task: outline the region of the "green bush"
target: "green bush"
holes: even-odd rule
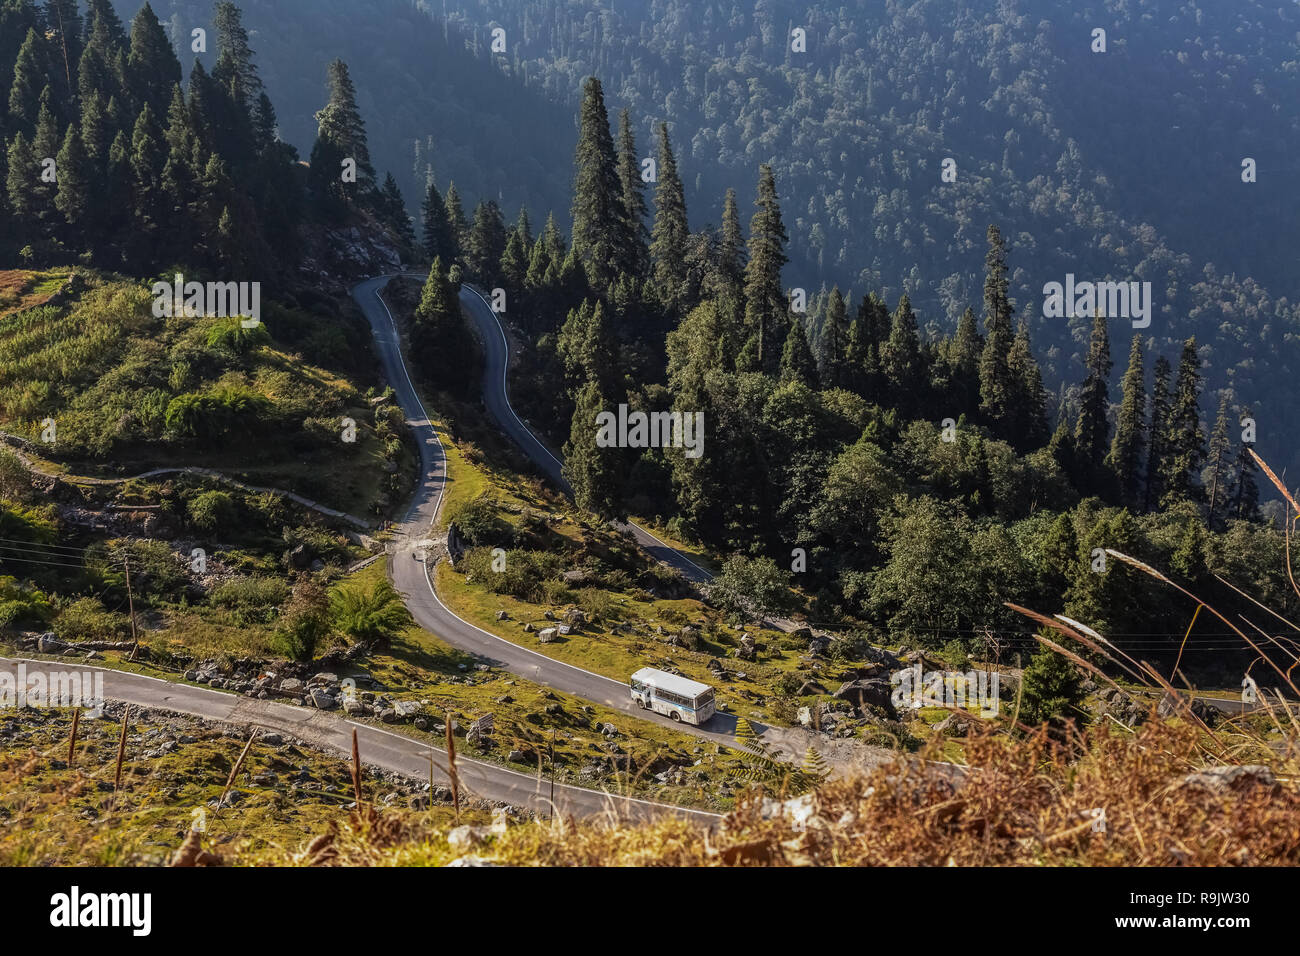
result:
[[[1040,647],[1024,670],[1021,685],[1021,722],[1031,725],[1048,723],[1059,727],[1068,717],[1080,722],[1087,716],[1080,707],[1085,697],[1078,668],[1065,657],[1046,647]]]
[[[245,328],[239,316],[222,317],[215,321],[207,332],[206,343],[209,349],[219,350],[242,356],[260,346],[270,344],[271,338],[265,324],[261,323],[251,328]]]
[[[9,629],[32,629],[44,627],[53,618],[54,610],[46,595],[32,587],[21,585],[11,576],[0,577],[0,628]]]
[[[398,593],[387,580],[378,580],[367,591],[355,586],[340,586],[330,593],[330,610],[333,623],[338,630],[352,639],[360,642],[386,644],[403,628],[411,623],[411,618]]]
[[[289,586],[279,578],[263,576],[241,576],[225,581],[210,593],[209,604],[228,610],[242,624],[271,624],[278,615],[278,608],[289,596]]]
[[[456,527],[462,538],[471,546],[509,546],[513,541],[513,530],[509,524],[501,519],[499,505],[490,495],[481,494],[469,501],[463,503],[452,512],[450,520]]]
[[[270,400],[258,392],[244,386],[227,385],[208,393],[185,393],[174,398],[168,403],[163,417],[167,430],[175,436],[221,442],[237,434],[246,435],[260,430],[263,417],[273,408]]]
[[[129,620],[125,614],[108,610],[96,597],[82,597],[61,610],[54,622],[53,629],[57,636],[66,641],[121,641],[129,637],[130,631]]]
[[[197,529],[207,532],[214,532],[219,528],[228,527],[234,522],[236,515],[236,505],[231,495],[225,491],[213,490],[202,493],[188,502],[188,512],[190,521]]]
[[[461,563],[460,569],[472,574],[474,582],[483,585],[494,593],[505,594],[533,603],[540,603],[546,599],[545,583],[559,574],[561,563],[560,556],[544,552],[520,550],[507,551],[504,571],[493,570],[492,548],[474,548],[466,553]]]
[[[581,589],[578,596],[578,603],[591,621],[607,621],[611,619],[615,606],[613,601],[609,594],[602,590],[591,587],[586,587]]]
[[[775,691],[779,696],[787,698],[794,697],[802,687],[805,679],[795,672],[784,671],[775,679],[773,686]]]

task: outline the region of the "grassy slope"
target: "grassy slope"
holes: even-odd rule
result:
[[[341,510],[366,515],[388,500],[383,486],[385,449],[371,425],[366,400],[347,373],[304,362],[298,349],[321,344],[348,327],[344,317],[297,310],[266,317],[272,342],[243,355],[207,344],[214,318],[154,318],[148,288],[116,278],[81,272],[84,288],[71,302],[12,311],[0,317],[0,428],[27,437],[70,472],[130,474],[160,467],[195,465],[229,471],[252,483],[289,489]],[[183,393],[209,393],[220,387],[243,387],[270,400],[270,412],[216,441],[185,440],[168,431],[164,416],[170,401]],[[42,422],[48,418],[58,426],[54,445],[41,443]],[[341,439],[343,417],[357,421],[356,442]],[[299,327],[317,325],[309,334]]]
[[[0,715],[0,729],[15,734],[0,753],[0,865],[130,865],[163,863],[193,825],[205,825],[204,846],[224,856],[288,855],[347,815],[344,808],[352,799],[350,770],[345,761],[287,743],[255,742],[233,785],[243,799],[217,812],[207,804],[220,798],[245,741],[206,724],[154,715],[130,722],[121,788],[114,800],[113,785],[121,719],[81,720],[74,766],[67,765],[71,718],[66,712],[25,712]],[[435,803],[431,810],[410,813],[410,817],[438,830],[453,821],[451,808]],[[381,800],[398,789],[372,775],[364,784],[367,798]],[[486,823],[491,816],[482,809],[465,811],[465,822]],[[160,756],[144,756],[170,741],[176,748]],[[312,778],[293,786],[299,768],[306,766]]]

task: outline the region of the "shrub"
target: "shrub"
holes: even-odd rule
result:
[[[96,597],[84,597],[76,600],[61,610],[54,622],[53,628],[58,637],[66,641],[117,641],[126,639],[130,634],[129,621],[125,614],[108,610]]]
[[[209,602],[212,606],[228,609],[241,624],[271,624],[278,615],[278,607],[289,597],[289,589],[286,583],[278,578],[263,576],[239,576],[222,583],[209,594]]]
[[[233,524],[236,516],[236,505],[231,495],[225,491],[211,490],[200,494],[189,501],[187,508],[190,522],[200,531],[213,532],[220,528]]]
[[[398,593],[387,580],[378,580],[367,591],[355,586],[340,586],[330,593],[330,612],[335,628],[354,640],[367,643],[387,644],[403,628],[411,623],[411,618]]]
[[[53,617],[54,610],[45,594],[34,588],[21,585],[11,576],[0,577],[0,628],[11,628],[16,629],[44,627]]]
[[[775,691],[779,696],[787,698],[794,697],[804,685],[804,679],[794,672],[784,671],[775,679],[773,686]]]
[[[244,355],[256,348],[271,343],[271,338],[264,323],[260,323],[250,328],[245,328],[240,317],[232,316],[218,319],[207,331],[206,342],[208,349],[225,351],[235,355]]]
[[[1085,697],[1079,672],[1075,665],[1066,658],[1046,647],[1040,647],[1024,670],[1021,685],[1021,721],[1030,725],[1046,722],[1058,726],[1071,717],[1080,720],[1084,715],[1079,707]]]
[[[561,564],[560,556],[544,552],[517,550],[507,552],[504,571],[493,570],[491,548],[474,548],[467,552],[462,562],[462,569],[472,574],[475,582],[483,585],[494,593],[505,594],[533,603],[540,603],[546,596],[545,583],[558,575]]]
[[[271,402],[264,395],[244,386],[223,386],[210,393],[185,393],[174,398],[168,403],[163,418],[168,431],[177,436],[223,442],[233,434],[257,430],[262,416],[272,408]]]
[[[578,603],[589,618],[594,621],[606,621],[612,617],[615,605],[609,594],[602,590],[592,587],[585,587],[579,592]]]
[[[462,538],[472,546],[497,545],[509,545],[513,539],[513,529],[500,518],[500,510],[497,502],[489,494],[481,494],[469,501],[463,503],[453,511],[449,521],[455,524]]]
[[[558,605],[568,603],[571,599],[572,593],[568,585],[562,580],[554,578],[548,578],[541,583],[541,588],[543,603]]]
[[[316,649],[330,632],[330,601],[325,589],[313,578],[303,575],[295,584],[292,595],[273,640],[276,649],[295,660],[309,661],[314,657]]]
[[[688,615],[679,608],[671,606],[666,606],[658,610],[658,615],[661,620],[669,624],[681,626],[686,623],[689,619]]]
[[[788,577],[769,556],[751,559],[740,555],[733,555],[724,562],[723,571],[703,588],[711,601],[728,613],[757,618],[782,610],[790,604]]]
[[[860,659],[862,655],[862,640],[856,633],[846,632],[833,637],[828,648],[828,654],[835,661],[848,661]]]

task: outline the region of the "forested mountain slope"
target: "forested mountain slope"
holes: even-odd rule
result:
[[[1295,399],[1289,362],[1297,330],[1295,257],[1297,180],[1284,172],[1300,148],[1295,42],[1300,16],[1294,4],[1200,4],[1170,0],[1075,5],[1069,14],[1045,0],[985,4],[954,0],[877,4],[762,2],[750,10],[730,3],[460,0],[437,4],[374,0],[364,5],[281,0],[248,4],[245,12],[286,139],[305,150],[312,136],[324,62],[337,53],[352,65],[377,167],[393,171],[414,213],[431,172],[443,191],[452,179],[468,207],[483,197],[567,220],[573,114],[583,76],[603,78],[612,108],[628,106],[641,155],[651,155],[653,124],[666,119],[677,143],[692,228],[718,221],[725,187],[749,180],[757,163],[772,163],[791,235],[786,285],[876,291],[891,303],[906,290],[923,325],[948,326],[979,294],[981,245],[986,224],[999,221],[1015,256],[1011,297],[1032,321],[1049,388],[1077,379],[1091,318],[1041,319],[1042,285],[1066,277],[1150,281],[1156,309],[1148,333],[1163,352],[1195,333],[1212,390],[1232,386],[1235,400],[1260,409],[1261,428],[1281,418]],[[197,0],[163,0],[158,12],[177,32],[205,22],[208,7]],[[789,33],[797,25],[807,30],[807,53],[791,53]],[[507,54],[490,53],[490,30],[504,28]],[[957,182],[940,182],[940,164],[948,156],[957,163]],[[1258,183],[1241,182],[1242,158],[1257,162]],[[1093,28],[1107,30],[1107,52],[1091,52]]]

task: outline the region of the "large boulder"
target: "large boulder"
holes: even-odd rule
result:
[[[833,696],[838,699],[847,701],[861,710],[872,707],[882,710],[892,719],[897,719],[897,713],[891,699],[893,688],[891,682],[881,679],[867,678],[854,680],[843,683]]]
[[[320,689],[315,689],[310,692],[310,699],[313,705],[319,709],[326,710],[331,710],[337,706],[337,701],[335,697]]]
[[[1219,711],[1200,698],[1190,698],[1190,712],[1211,728],[1216,724],[1220,715]],[[1185,712],[1186,708],[1167,692],[1160,701],[1157,707],[1157,715],[1163,718],[1179,715]],[[1183,698],[1185,703],[1188,698]]]
[[[1174,789],[1188,788],[1207,792],[1216,795],[1223,795],[1234,792],[1239,792],[1256,787],[1261,787],[1269,791],[1277,790],[1279,786],[1272,772],[1268,767],[1261,765],[1240,765],[1207,768],[1184,776],[1172,785]]]

